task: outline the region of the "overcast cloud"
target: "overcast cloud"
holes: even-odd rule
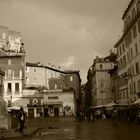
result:
[[[105,56],[109,54],[109,50],[113,48],[114,45],[122,34],[123,25],[121,19],[122,14],[125,7],[129,0],[0,0],[0,24],[8,27],[12,30],[16,30],[22,33],[25,45],[26,53],[26,60],[31,62],[35,62],[40,61],[46,64],[51,63],[62,69],[69,69],[80,70],[82,80],[85,82],[88,69],[96,56]]]

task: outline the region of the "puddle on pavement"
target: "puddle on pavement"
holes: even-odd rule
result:
[[[71,132],[73,130],[69,129],[66,129],[62,130],[58,129],[52,129],[50,132],[50,129],[48,130],[36,133],[36,136],[43,135],[52,135],[65,132]]]
[[[42,132],[35,135],[45,135],[56,134],[60,132],[58,132]]]
[[[64,129],[64,132],[71,132],[73,130],[69,129]]]

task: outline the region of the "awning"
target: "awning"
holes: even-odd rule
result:
[[[117,104],[112,102],[110,103],[106,104],[103,106],[108,108],[109,107],[113,107]]]
[[[89,108],[94,109],[104,108],[104,106],[102,105],[97,105],[99,106],[93,106]]]
[[[135,105],[136,104],[140,104],[140,98],[136,100],[133,104]]]

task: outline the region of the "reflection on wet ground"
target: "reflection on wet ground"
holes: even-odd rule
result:
[[[122,122],[114,122],[111,120],[99,120],[95,122],[75,122],[75,120],[73,119],[68,119],[62,120],[64,119],[60,120],[56,120],[52,122],[49,123],[48,126],[43,128],[37,132],[33,136],[20,138],[20,139],[33,140],[135,140],[140,139],[140,132],[139,134],[140,129],[140,125],[133,124],[129,124]]]

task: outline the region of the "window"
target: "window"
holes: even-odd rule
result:
[[[18,92],[19,92],[19,83],[15,83],[15,91]]]
[[[127,41],[129,46],[131,44],[132,40],[132,35],[131,30],[128,34]]]
[[[135,75],[134,66],[132,66],[132,75]]]
[[[125,47],[123,43],[123,52],[125,52]]]
[[[8,65],[11,65],[11,59],[8,59]]]
[[[8,100],[8,107],[11,107],[11,101]]]
[[[122,50],[120,45],[120,56],[122,54]]]
[[[136,74],[140,73],[139,72],[139,62],[135,63]]]
[[[135,94],[136,90],[136,84],[137,83],[133,82],[134,92]]]
[[[55,84],[55,89],[57,89],[57,84]]]
[[[125,40],[126,48],[128,47],[128,41],[126,40],[128,40],[126,36]]]
[[[123,58],[123,62],[126,63],[126,56],[124,54]]]
[[[37,79],[38,78],[34,77],[34,81],[37,81]]]
[[[8,92],[12,92],[12,90],[11,83],[8,83]]]
[[[3,91],[2,93],[3,89],[3,87],[4,86],[0,85],[0,96],[2,96],[2,95]]]
[[[38,99],[38,105],[41,105],[41,99]]]
[[[33,106],[32,105],[33,103],[32,99],[29,99],[29,105]]]
[[[70,77],[70,81],[72,82],[73,81],[73,77],[71,75]]]
[[[137,13],[139,13],[140,11],[140,1],[138,0],[137,5]]]
[[[29,83],[29,79],[30,78],[26,77],[26,83]]]
[[[131,95],[132,93],[132,89],[131,84],[129,84],[130,92]]]
[[[103,66],[104,65],[100,64],[100,70],[103,70]]]
[[[133,49],[131,47],[131,58],[133,58]]]
[[[42,110],[41,108],[37,108],[36,111],[37,114],[39,114],[43,111]]]
[[[138,30],[140,34],[140,18],[138,21]]]
[[[140,91],[140,80],[138,80],[137,86],[138,88],[139,93]]]
[[[127,61],[129,61],[129,53],[127,51]]]
[[[26,66],[26,72],[29,72],[29,67]]]
[[[133,7],[132,14],[132,19],[134,19],[136,15],[135,7],[134,9]]]
[[[137,36],[137,30],[135,25],[134,24],[133,31],[133,38],[135,39]]]
[[[117,54],[119,57],[119,52],[117,48]]]
[[[135,45],[135,53],[138,54],[138,46],[136,42]]]
[[[8,77],[11,77],[12,76],[12,72],[11,69],[8,69]]]
[[[6,39],[6,35],[7,34],[3,33],[3,39]]]
[[[34,69],[34,72],[36,72],[36,69]]]
[[[127,21],[128,26],[131,22],[131,19],[129,14]]]
[[[104,83],[101,83],[101,88],[104,88]]]

